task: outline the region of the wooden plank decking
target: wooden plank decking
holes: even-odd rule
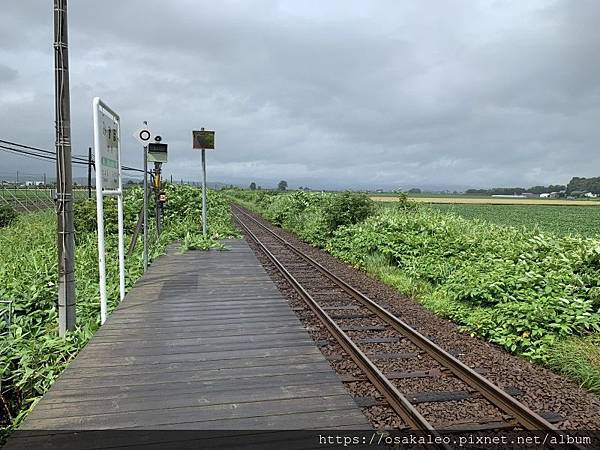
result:
[[[174,251],[156,261],[94,337],[69,366],[21,426],[19,430],[49,432],[56,430],[112,430],[116,429],[169,430],[238,430],[245,429],[268,430],[354,428],[368,428],[367,421],[258,261],[244,240],[227,241],[229,251],[191,252],[180,254]]]

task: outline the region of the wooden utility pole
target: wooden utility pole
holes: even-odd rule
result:
[[[54,45],[55,67],[55,108],[57,181],[56,186],[57,235],[58,257],[58,299],[59,333],[63,337],[66,332],[74,329],[76,322],[75,269],[75,253],[73,211],[72,174],[69,77],[67,14],[67,0],[54,0]]]

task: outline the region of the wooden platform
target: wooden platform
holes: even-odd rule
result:
[[[180,254],[174,251],[156,261],[94,337],[69,366],[23,423],[19,430],[43,430],[42,434],[56,430],[108,430],[121,429],[170,430],[264,430],[368,428],[367,421],[243,239],[226,242],[229,251],[191,252]]]

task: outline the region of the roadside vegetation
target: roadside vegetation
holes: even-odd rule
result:
[[[0,231],[0,300],[13,300],[12,326],[8,327],[8,312],[6,308],[0,310],[0,402],[0,438],[21,421],[37,401],[48,389],[67,364],[87,342],[99,326],[98,262],[96,228],[96,205],[92,200],[75,204],[76,252],[77,328],[63,338],[58,336],[56,303],[57,291],[56,217],[52,210],[22,215]],[[239,235],[230,218],[229,202],[220,192],[208,191],[209,239],[201,236],[201,201],[200,190],[192,187],[167,185],[164,189],[168,197],[161,236],[157,238],[151,221],[150,261],[166,252],[168,244],[181,240],[188,249],[218,247],[217,239]],[[108,199],[105,203],[107,286],[109,312],[117,306],[119,297],[117,243],[117,214],[115,201]],[[125,202],[126,244],[136,224],[143,197],[141,188],[133,188],[127,191]],[[142,246],[138,244],[132,256],[126,259],[126,286],[128,291],[143,273]]]
[[[590,390],[600,394],[600,362],[598,358],[598,333],[600,329],[600,241],[580,236],[562,236],[533,227],[500,226],[483,220],[466,218],[407,201],[405,197],[388,208],[376,208],[365,194],[326,194],[299,192],[280,195],[269,192],[231,190],[229,196],[262,214],[265,218],[293,232],[306,241],[326,250],[344,261],[375,275],[404,294],[412,296],[433,311],[456,322],[469,332],[502,346],[509,351],[546,365],[571,377]],[[330,220],[338,216],[343,220]]]

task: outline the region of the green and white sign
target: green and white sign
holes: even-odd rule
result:
[[[106,321],[108,312],[107,305],[107,285],[104,222],[104,196],[113,196],[117,198],[119,280],[120,299],[123,300],[125,293],[124,210],[121,170],[120,121],[119,115],[97,96],[93,101],[95,167],[96,171],[96,198],[98,237],[98,259],[99,277],[100,311],[101,325]]]
[[[115,190],[119,188],[120,164],[120,129],[118,119],[113,116],[110,112],[103,108],[98,108],[97,116],[98,144],[98,154],[96,160],[97,165],[96,170],[101,174],[102,180],[102,188],[105,190]]]

